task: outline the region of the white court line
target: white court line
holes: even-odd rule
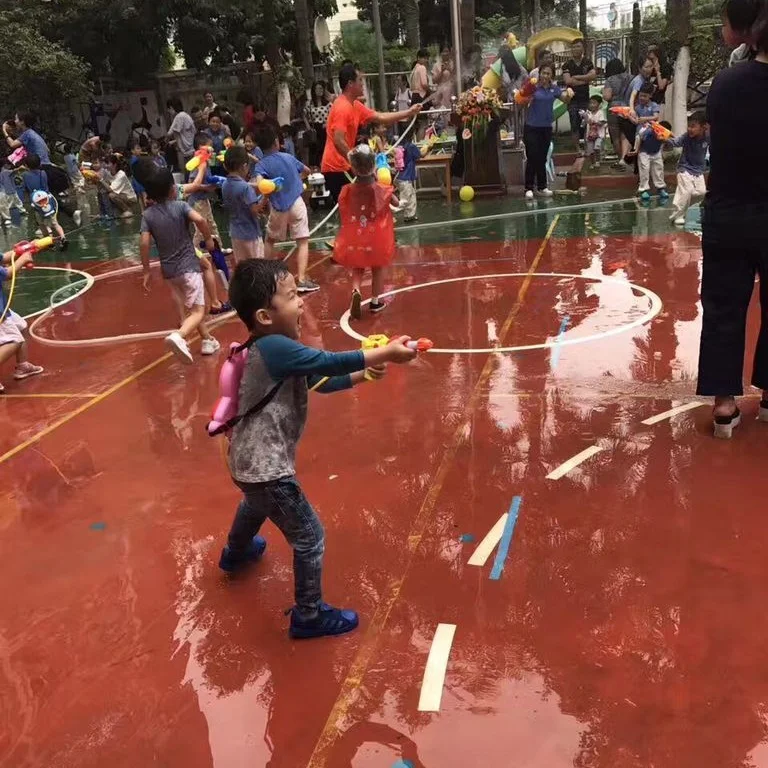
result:
[[[456,624],[446,624],[440,623],[437,627],[433,638],[424,673],[418,706],[418,711],[433,712],[438,712],[440,707],[447,665],[456,628]]]
[[[577,454],[562,464],[547,475],[547,479],[554,480],[560,479],[582,463],[591,457],[604,449],[598,445],[593,445]]]
[[[558,341],[556,339],[538,344],[498,347],[476,348],[443,348],[433,347],[428,353],[457,354],[484,354],[514,352],[542,349],[553,346],[561,347],[594,341],[620,334],[650,322],[658,315],[662,308],[662,301],[656,294],[643,286],[628,282],[627,280],[605,276],[590,276],[568,273],[498,273],[472,275],[429,281],[398,288],[381,294],[379,298],[383,298],[428,287],[465,281],[486,280],[515,277],[540,278],[577,279],[616,285],[641,293],[649,302],[648,311],[643,315],[625,324],[592,334]],[[341,329],[350,337],[362,341],[368,338],[353,329],[350,322],[350,311],[346,310],[339,320]],[[372,299],[367,299],[362,302],[362,306],[368,305]]]
[[[506,524],[508,513],[504,513],[489,532],[479,544],[468,561],[468,565],[479,566],[484,566],[494,549],[500,541]]]
[[[650,426],[667,419],[670,419],[678,414],[686,412],[705,405],[704,402],[695,401],[671,409],[644,420],[640,423]]]

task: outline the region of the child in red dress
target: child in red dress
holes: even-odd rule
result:
[[[349,154],[349,160],[356,177],[355,183],[343,186],[338,201],[341,223],[334,247],[334,261],[351,269],[353,288],[350,310],[351,317],[356,320],[361,318],[361,284],[365,270],[370,267],[372,275],[372,297],[369,307],[371,312],[377,313],[385,309],[386,304],[379,299],[383,280],[383,268],[391,263],[395,250],[394,218],[389,205],[399,205],[391,186],[377,183],[374,177],[375,155],[367,144],[359,144]]]

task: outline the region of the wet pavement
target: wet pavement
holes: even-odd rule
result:
[[[265,560],[238,579],[224,579],[216,564],[239,495],[228,479],[220,444],[203,432],[217,391],[218,360],[198,358],[192,368],[165,358],[161,341],[61,348],[32,343],[30,352],[48,368],[43,377],[6,385],[10,395],[56,395],[0,400],[5,425],[0,442],[0,549],[5,587],[0,597],[0,767],[164,766],[235,768],[445,768],[498,765],[513,768],[732,768],[767,765],[762,610],[768,536],[763,520],[766,426],[753,421],[757,398],[745,401],[746,422],[732,442],[713,441],[706,406],[648,425],[641,422],[693,400],[698,352],[700,251],[694,212],[689,232],[671,231],[665,211],[626,202],[564,211],[556,201],[510,217],[479,203],[469,224],[403,230],[389,283],[396,292],[386,313],[351,324],[351,332],[426,335],[444,350],[540,346],[502,353],[433,352],[352,393],[311,396],[309,424],[299,451],[299,479],[326,526],[325,599],[361,612],[361,628],[346,637],[300,643],[288,641],[283,610],[292,603],[291,553],[269,524]],[[159,279],[145,297],[137,273],[107,278],[39,323],[40,336],[67,341],[171,327],[175,317]],[[311,255],[322,291],[306,300],[302,341],[334,350],[357,346],[339,324],[350,294],[346,274],[318,250]],[[425,666],[437,624],[455,624],[438,713],[418,711]],[[500,568],[497,547],[479,567],[468,561],[516,497],[520,513]],[[111,263],[88,263],[89,241],[67,254],[73,266],[100,273],[127,264],[135,234],[116,235]],[[215,331],[223,346],[245,336],[237,321]],[[555,479],[559,467],[594,445],[596,453]],[[748,325],[754,341],[757,314]]]

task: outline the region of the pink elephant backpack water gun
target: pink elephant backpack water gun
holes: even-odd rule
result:
[[[282,385],[282,381],[278,382],[261,400],[242,414],[238,414],[239,408],[239,390],[248,355],[248,349],[253,340],[249,340],[246,344],[231,343],[228,357],[221,369],[219,379],[219,397],[214,406],[211,419],[207,426],[207,433],[212,437],[229,432],[243,419],[264,409],[274,397]]]
[[[397,146],[394,150],[394,164],[395,170],[399,172],[404,170],[404,150],[402,146]]]

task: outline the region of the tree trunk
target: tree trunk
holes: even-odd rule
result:
[[[404,0],[403,11],[405,23],[406,47],[416,50],[420,48],[419,10],[418,0]]]
[[[308,9],[307,0],[294,0],[297,28],[298,51],[304,80],[307,90],[310,86],[314,79],[314,75],[312,49],[312,44],[310,30],[310,21]]]
[[[374,29],[378,68],[378,87],[377,102],[376,106],[379,111],[387,112],[387,94],[383,48],[383,40],[378,0],[372,0],[372,17]]]
[[[579,29],[582,33],[586,40],[587,34],[587,0],[579,0]]]
[[[679,135],[685,132],[687,127],[687,90],[691,60],[689,47],[685,45],[680,48],[675,63],[673,73],[673,82],[667,90],[667,102],[671,102],[671,115],[668,114],[674,134]]]
[[[533,15],[533,27],[534,33],[541,31],[541,0],[534,0],[534,4],[533,6],[534,10]]]
[[[630,71],[634,74],[638,73],[640,50],[640,40],[641,18],[639,2],[634,2],[632,14],[632,29],[630,49],[630,59],[629,63]]]
[[[266,2],[262,4],[263,11],[262,14],[263,28],[262,32],[266,43],[266,54],[267,60],[272,71],[276,73],[281,63],[281,58],[279,44],[279,37],[277,27],[275,11],[275,4],[272,2]]]
[[[472,46],[475,40],[475,0],[461,0],[460,9],[461,47],[465,50]]]

